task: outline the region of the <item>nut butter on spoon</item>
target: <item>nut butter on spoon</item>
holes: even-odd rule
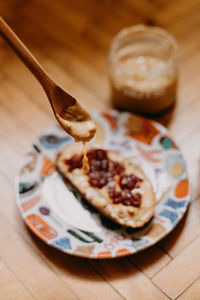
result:
[[[36,78],[42,86],[48,98],[56,118],[59,123],[64,130],[73,137],[74,137],[75,141],[84,143],[91,140],[93,138],[96,131],[96,127],[95,123],[86,110],[81,106],[77,100],[67,93],[54,82],[31,53],[17,36],[0,16],[0,34],[1,36],[15,52]]]

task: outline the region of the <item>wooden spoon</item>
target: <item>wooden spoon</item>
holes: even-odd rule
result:
[[[31,53],[17,36],[0,16],[0,34],[3,38],[15,52],[36,78],[42,86],[48,98],[56,118],[59,123],[63,128],[66,131],[77,141],[85,142],[91,140],[96,132],[96,128],[95,124],[93,120],[85,109],[79,104],[77,100],[67,93],[56,84],[50,77]]]

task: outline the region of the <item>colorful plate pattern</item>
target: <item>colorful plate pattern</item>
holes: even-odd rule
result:
[[[18,176],[16,180],[16,194],[17,202],[24,220],[33,233],[48,244],[66,253],[89,258],[110,258],[124,256],[138,252],[156,243],[168,234],[177,224],[181,219],[187,208],[189,201],[189,186],[187,170],[184,158],[166,128],[155,122],[129,113],[121,113],[114,111],[98,112],[93,115],[97,123],[97,133],[94,142],[104,148],[116,151],[141,166],[145,173],[151,181],[155,192],[157,203],[153,219],[141,229],[124,228],[105,218],[92,207],[70,186],[66,184],[56,170],[55,161],[58,152],[69,143],[73,142],[72,138],[68,135],[57,125],[45,131],[35,142],[22,160]]]

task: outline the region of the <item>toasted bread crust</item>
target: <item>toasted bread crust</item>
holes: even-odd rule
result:
[[[125,168],[125,174],[133,174],[137,176],[143,180],[139,189],[142,196],[141,203],[140,207],[126,206],[121,203],[119,204],[114,204],[112,200],[109,196],[106,187],[100,189],[91,186],[88,181],[88,177],[85,173],[83,169],[75,169],[69,173],[68,166],[65,162],[66,159],[70,159],[74,154],[81,154],[82,152],[80,145],[76,144],[71,144],[62,150],[58,155],[56,162],[57,167],[60,173],[72,183],[79,191],[83,195],[87,201],[103,214],[117,223],[124,226],[133,228],[142,227],[145,223],[149,221],[153,215],[154,211],[155,202],[155,198],[152,186],[149,180],[140,168],[131,163],[128,159],[123,157],[119,154],[112,151],[107,150],[108,156],[114,161],[122,163]]]

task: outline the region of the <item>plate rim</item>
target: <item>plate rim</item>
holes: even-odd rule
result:
[[[141,248],[135,249],[134,247],[132,253],[129,248],[129,250],[125,252],[112,254],[112,252],[109,254],[96,255],[91,255],[91,253],[83,252],[75,250],[70,251],[69,249],[65,249],[58,247],[52,243],[49,243],[48,240],[44,240],[40,235],[36,235],[29,223],[24,216],[20,206],[20,202],[19,191],[18,191],[20,179],[19,171],[20,167],[20,163],[28,152],[30,147],[34,145],[38,141],[39,137],[44,135],[46,131],[53,129],[58,124],[56,123],[44,129],[31,143],[27,148],[20,158],[20,160],[17,169],[17,174],[14,179],[14,193],[15,201],[17,205],[19,213],[20,213],[21,217],[28,228],[34,236],[53,248],[66,254],[72,255],[78,257],[93,259],[107,259],[118,258],[136,254],[151,247],[156,244],[170,234],[174,230],[184,217],[188,209],[191,202],[191,183],[189,174],[188,169],[188,165],[186,160],[179,146],[174,139],[172,134],[171,134],[170,130],[160,123],[156,121],[146,117],[142,116],[129,112],[125,112],[126,114],[131,115],[135,115],[141,118],[150,120],[154,124],[159,125],[159,127],[164,128],[167,133],[172,140],[176,143],[178,149],[184,159],[186,167],[186,176],[187,177],[183,178],[188,180],[188,192],[186,202],[183,210],[179,217],[170,229],[166,231],[162,234],[148,242],[148,243]],[[116,112],[119,114],[124,113],[113,109],[109,109],[105,112]],[[91,114],[96,114],[96,113],[100,114],[106,110],[96,110]]]

